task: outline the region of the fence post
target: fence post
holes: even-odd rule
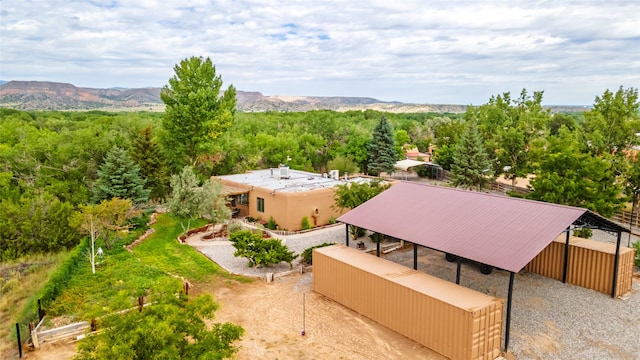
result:
[[[38,317],[40,322],[43,318],[45,314],[46,313],[42,310],[41,303],[41,299],[38,299]]]
[[[142,312],[144,302],[144,298],[143,296],[139,296],[138,299],[139,312]]]
[[[22,346],[20,332],[20,328],[19,323],[16,323],[16,327],[17,339],[18,344],[19,358],[22,358]]]

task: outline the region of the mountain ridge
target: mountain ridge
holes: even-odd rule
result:
[[[0,83],[0,107],[22,110],[79,110],[140,111],[164,111],[164,103],[160,99],[160,87],[134,88],[111,88],[107,89],[78,87],[72,84],[46,81],[2,81]],[[257,91],[242,91],[236,90],[237,111],[248,112],[263,112],[267,111],[296,112],[319,110],[347,111],[352,110],[375,110],[387,112],[408,113],[434,112],[439,113],[462,113],[466,111],[467,105],[445,104],[412,104],[393,101],[382,101],[371,97],[311,96],[277,95],[267,96]],[[574,106],[552,106],[552,111],[583,111],[586,107]]]

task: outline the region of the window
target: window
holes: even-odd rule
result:
[[[240,194],[239,197],[238,203],[241,205],[249,206],[249,198],[247,193],[242,193],[244,194]]]
[[[258,197],[257,200],[257,211],[260,212],[264,212],[264,199]]]

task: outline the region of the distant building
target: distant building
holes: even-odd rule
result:
[[[331,218],[336,218],[344,213],[334,207],[334,190],[335,186],[349,182],[368,182],[372,178],[361,176],[351,177],[347,179],[338,177],[338,171],[334,170],[327,174],[320,174],[295,170],[285,167],[252,171],[242,174],[220,176],[214,177],[223,183],[225,192],[230,198],[232,207],[240,217],[250,217],[266,221],[273,217],[280,229],[295,231],[301,229],[302,219],[306,216],[312,226],[320,226],[328,224]]]

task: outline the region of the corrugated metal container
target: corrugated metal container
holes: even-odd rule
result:
[[[571,236],[569,243],[569,262],[567,272],[567,283],[591,289],[607,294],[612,294],[613,278],[613,272],[616,248],[615,244],[601,242]],[[562,281],[566,235],[562,235],[557,238],[525,267],[525,270]],[[636,250],[621,246],[615,297],[625,294],[632,289],[633,263]]]
[[[342,245],[336,245],[315,249],[313,255],[313,290],[328,297],[389,328],[451,359],[495,359],[500,353],[504,301],[500,299],[478,292]]]

